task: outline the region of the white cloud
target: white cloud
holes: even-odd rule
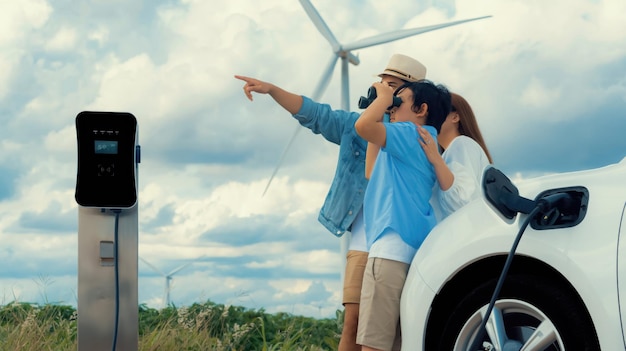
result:
[[[100,83],[100,91],[96,100],[87,108],[95,110],[120,111],[131,111],[140,115],[150,107],[157,111],[161,111],[157,92],[160,87],[166,87],[155,72],[156,68],[151,59],[148,55],[143,53],[129,59],[126,61],[111,65],[102,76]],[[149,115],[156,117],[163,116],[159,114]],[[143,113],[145,116],[149,113]]]
[[[7,1],[3,1],[0,5],[0,47],[7,45],[18,44],[19,40],[25,36],[32,33],[30,30],[41,28],[48,20],[52,12],[52,7],[44,0],[24,0],[19,2]]]
[[[246,263],[246,267],[253,268],[275,268],[280,266],[284,264],[285,263],[281,260],[273,259],[261,262],[251,262],[247,264]]]
[[[0,48],[3,53],[0,59],[0,101],[5,97],[10,90],[13,79],[15,79],[15,69],[24,55],[27,55],[29,38],[48,21],[52,11],[51,6],[44,0],[25,0],[23,1],[3,1],[0,5]]]
[[[174,209],[173,223],[158,230],[162,233],[177,233],[177,239],[182,243],[192,242],[204,233],[208,232],[217,227],[232,223],[238,219],[279,213],[288,219],[284,225],[296,225],[305,217],[316,215],[322,200],[321,195],[326,188],[325,184],[303,181],[298,181],[292,184],[287,182],[285,178],[278,178],[273,185],[273,189],[264,197],[260,197],[267,180],[260,180],[249,183],[233,182],[225,182],[213,189],[202,189],[200,179],[194,177],[188,178],[188,174],[170,171],[171,175],[182,181],[165,188],[157,182],[148,184],[140,195],[142,203],[146,203],[147,219],[151,218],[158,213],[158,209],[170,203]]]
[[[341,258],[337,252],[331,252],[327,250],[317,250],[313,251],[310,251],[304,254],[300,253],[293,255],[289,261],[294,268],[314,273],[333,273],[337,272],[337,267],[340,266]]]
[[[88,39],[95,41],[101,46],[106,43],[109,39],[110,31],[105,27],[102,26],[90,32],[88,36]]]
[[[554,101],[558,101],[558,99],[562,98],[560,89],[556,89],[543,86],[548,82],[544,82],[534,77],[529,83],[520,96],[520,104],[535,108],[547,108],[551,106]]]
[[[75,47],[77,39],[78,34],[75,29],[68,27],[62,27],[46,42],[45,47],[46,50],[54,52],[62,52],[71,50]]]
[[[0,101],[6,96],[10,88],[11,80],[13,76],[13,68],[16,64],[20,56],[14,54],[12,55],[7,54],[6,56],[0,57]]]
[[[268,283],[279,291],[275,296],[278,299],[282,298],[286,294],[296,294],[305,292],[311,286],[312,282],[307,280],[294,280],[296,281],[290,280],[287,281],[283,280],[276,280]]]

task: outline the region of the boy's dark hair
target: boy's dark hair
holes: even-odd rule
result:
[[[410,89],[413,93],[413,111],[417,112],[423,103],[427,104],[428,108],[428,112],[425,124],[432,126],[436,129],[439,134],[441,127],[451,110],[451,96],[447,88],[441,84],[435,85],[432,81],[424,79],[416,82],[408,82],[397,88],[393,95],[397,95],[402,90],[406,88]]]

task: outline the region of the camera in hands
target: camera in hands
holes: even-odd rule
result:
[[[377,96],[376,90],[372,85],[368,90],[366,98],[365,96],[361,96],[358,102],[358,107],[361,109],[365,109],[375,100]],[[387,110],[391,110],[391,108],[400,106],[402,102],[401,98],[397,97],[398,96],[393,96],[393,100],[392,105],[387,108]]]

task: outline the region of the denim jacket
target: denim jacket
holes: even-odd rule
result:
[[[339,110],[332,110],[329,105],[317,103],[308,98],[303,96],[303,103],[300,111],[292,116],[302,125],[316,134],[320,134],[329,141],[340,146],[339,157],[334,178],[318,217],[319,221],[332,233],[338,237],[342,236],[346,230],[350,230],[353,221],[362,207],[365,190],[368,182],[365,176],[365,161],[367,142],[356,133],[354,125],[360,114],[355,112],[350,112]]]

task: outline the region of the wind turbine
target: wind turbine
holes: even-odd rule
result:
[[[439,24],[395,31],[381,34],[358,40],[352,43],[342,45],[335,37],[318,12],[309,0],[299,0],[306,13],[321,34],[330,43],[333,53],[311,97],[314,101],[318,101],[328,85],[337,60],[341,59],[341,108],[346,111],[350,111],[349,94],[349,80],[348,71],[349,63],[356,65],[360,63],[359,58],[352,53],[352,51],[382,44],[428,32],[468,22],[491,17],[492,16],[485,16]],[[302,127],[298,124],[295,129],[290,140],[280,156],[278,163],[273,172],[263,192],[263,196],[266,192],[281,165],[286,154]],[[340,249],[343,258],[345,257],[350,239],[348,235],[341,236]],[[345,259],[343,263],[345,267]]]
[[[171,282],[174,275],[183,269],[190,265],[194,263],[193,261],[184,264],[178,267],[173,270],[168,274],[166,274],[144,259],[140,257],[138,258],[142,261],[156,272],[160,274],[165,278],[164,297],[164,307],[170,306],[170,296]]]
[[[348,72],[349,62],[357,66],[360,62],[358,56],[355,56],[351,51],[378,45],[455,25],[491,17],[492,16],[485,16],[416,28],[395,31],[377,35],[363,39],[344,45],[338,41],[315,8],[309,0],[299,0],[305,11],[318,30],[330,43],[333,53],[311,97],[314,101],[318,101],[327,87],[336,64],[337,60],[341,59],[341,108],[349,112],[349,79]],[[287,152],[301,129],[301,125],[297,125],[287,145],[283,151],[275,168],[263,192],[262,197],[266,193],[273,179],[281,165]]]

